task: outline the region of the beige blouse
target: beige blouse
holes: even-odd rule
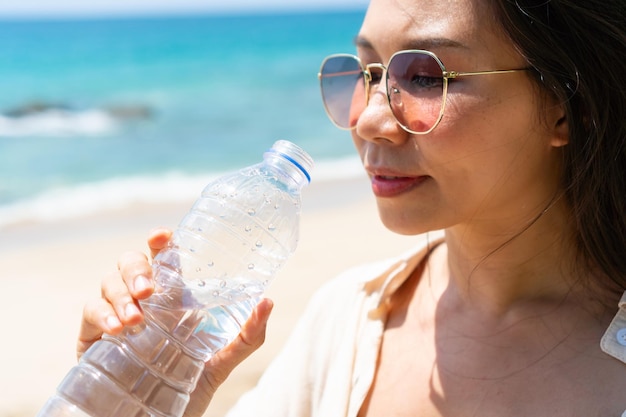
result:
[[[415,249],[396,258],[357,267],[347,271],[325,285],[315,294],[282,351],[269,366],[255,388],[243,396],[227,416],[232,417],[279,417],[340,416],[353,417],[357,415],[373,381],[387,313],[384,301],[394,293],[433,247],[443,241],[443,233],[438,232],[418,237],[422,241]]]

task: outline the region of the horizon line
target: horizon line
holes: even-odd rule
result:
[[[154,10],[141,9],[125,10],[98,10],[56,11],[46,10],[37,12],[27,11],[12,12],[4,13],[0,11],[0,22],[20,21],[87,20],[99,20],[145,18],[192,17],[211,16],[209,17],[254,16],[261,15],[321,13],[328,12],[358,12],[366,10],[366,5],[361,6],[352,4],[335,6],[327,4],[320,5],[309,4],[295,7],[274,6],[245,8],[194,8],[190,7],[177,10],[170,9]]]

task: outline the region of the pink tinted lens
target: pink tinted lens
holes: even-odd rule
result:
[[[416,133],[428,132],[437,122],[441,116],[444,86],[443,70],[436,59],[429,54],[418,52],[403,52],[394,56],[389,64],[387,74],[387,81],[389,101],[393,114],[401,125],[410,131]]]

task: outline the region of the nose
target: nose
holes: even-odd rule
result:
[[[384,81],[371,86],[368,102],[358,119],[354,133],[363,140],[382,142],[387,142],[393,144],[400,144],[408,139],[410,134],[403,129],[397,122],[395,117],[392,112],[388,100]]]

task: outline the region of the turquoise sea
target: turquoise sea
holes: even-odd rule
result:
[[[218,174],[260,161],[262,152],[278,139],[290,139],[309,152],[317,163],[313,180],[325,180],[360,173],[348,134],[337,129],[327,120],[319,96],[317,74],[322,58],[332,53],[354,51],[352,41],[359,28],[365,10],[246,15],[220,15],[76,20],[0,21],[0,228],[20,222],[57,219],[140,202],[161,202],[196,197],[205,182]]]

